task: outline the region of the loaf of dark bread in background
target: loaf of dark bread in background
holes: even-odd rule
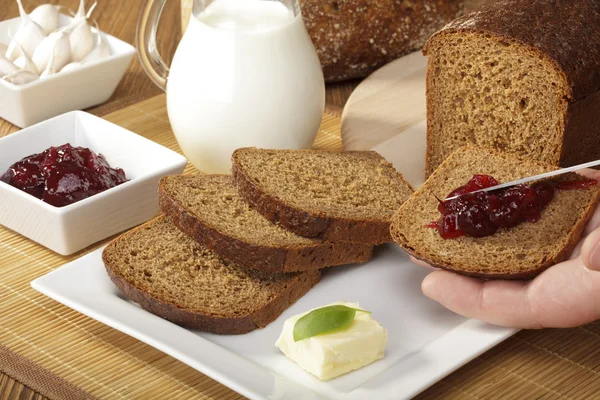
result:
[[[460,17],[430,38],[423,51],[429,58],[427,77],[427,149],[426,174],[430,175],[453,150],[468,144],[493,147],[499,150],[513,152],[538,161],[558,166],[568,166],[600,158],[600,15],[600,0],[499,0],[483,7],[479,11]]]
[[[352,0],[301,0],[300,2],[306,27],[314,44],[322,64],[326,81],[337,81],[365,76],[387,63],[399,57],[420,49],[431,35],[458,16],[462,11],[462,0],[380,0],[374,1]]]
[[[463,185],[475,174],[490,174],[502,183],[555,170],[555,167],[522,159],[513,155],[482,148],[466,147],[456,151],[442,163],[419,190],[403,204],[393,218],[391,232],[395,241],[413,256],[435,266],[461,274],[491,279],[525,279],[532,278],[551,266],[568,258],[578,242],[587,223],[595,210],[600,194],[600,185],[580,190],[560,190],[542,212],[540,219],[534,223],[525,222],[508,229],[503,228],[491,236],[480,238],[465,236],[454,239],[443,239],[437,230],[425,226],[439,217],[438,204],[452,190]],[[555,179],[584,179],[575,174],[561,176]]]

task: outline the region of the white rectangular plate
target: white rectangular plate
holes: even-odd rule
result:
[[[457,316],[422,295],[420,285],[428,271],[411,263],[406,253],[393,244],[378,248],[372,261],[364,265],[331,268],[325,272],[322,281],[266,328],[238,336],[222,336],[188,330],[148,313],[123,297],[107,276],[101,258],[101,248],[32,282],[34,289],[86,315],[138,339],[174,357],[251,399],[399,399],[412,397],[462,365],[512,335],[516,330],[496,327]],[[357,301],[388,329],[389,337],[385,358],[365,368],[327,382],[322,382],[304,371],[278,351],[274,344],[282,328],[284,320],[291,316],[337,300]]]

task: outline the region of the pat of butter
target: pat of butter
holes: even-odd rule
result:
[[[282,332],[275,345],[288,357],[295,362],[302,368],[323,380],[331,379],[346,373],[363,367],[384,357],[384,352],[387,341],[387,330],[380,325],[369,313],[357,312],[352,324],[343,330],[319,335],[295,342],[293,336],[294,325],[298,319],[312,310],[305,313],[294,316],[285,321]],[[339,304],[354,308],[360,308],[358,303],[342,302],[335,302],[330,305]]]

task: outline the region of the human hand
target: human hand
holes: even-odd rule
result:
[[[429,274],[422,283],[422,290],[424,294],[450,310],[467,317],[479,319],[496,325],[520,328],[537,329],[547,327],[573,327],[592,322],[600,318],[600,205],[598,205],[570,259],[549,268],[531,281],[486,281],[440,270]],[[580,174],[600,181],[600,171],[586,170]],[[413,258],[414,263],[424,266],[429,265]]]

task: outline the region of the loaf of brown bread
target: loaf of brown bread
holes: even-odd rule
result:
[[[269,221],[243,201],[233,185],[229,175],[174,175],[161,178],[159,185],[159,203],[163,213],[170,217],[175,225],[188,235],[217,253],[224,258],[244,267],[257,269],[268,272],[286,272],[318,269],[330,266],[368,261],[372,254],[372,245],[358,243],[342,242],[335,243],[301,237],[276,225]]]
[[[427,148],[426,175],[430,174],[454,150],[467,144],[474,144],[511,152],[553,165],[567,166],[600,158],[600,65],[600,0],[500,0],[483,7],[479,11],[460,17],[431,37],[425,46],[424,52],[429,58],[427,73]]]
[[[268,274],[240,267],[224,260],[207,248],[201,245],[184,234],[164,217],[160,217],[117,237],[104,250],[102,256],[109,277],[124,295],[150,312],[185,327],[221,334],[242,334],[265,326],[277,318],[281,313],[313,287],[320,280],[320,271],[286,274]]]
[[[594,211],[600,195],[600,185],[584,190],[558,190],[554,198],[543,211],[540,219],[534,223],[523,223],[508,229],[501,229],[492,236],[477,238],[465,236],[454,239],[443,239],[437,230],[425,226],[439,217],[438,199],[443,199],[451,191],[467,183],[474,174],[492,175],[501,183],[550,171],[556,167],[521,159],[516,156],[480,148],[468,147],[455,151],[429,178],[426,182],[399,210],[394,216],[391,230],[394,240],[412,255],[435,266],[463,274],[491,279],[521,279],[532,278],[550,266],[567,259],[579,240],[588,221]],[[566,176],[561,179],[574,179]]]
[[[372,151],[336,152],[309,150],[272,150],[252,148],[244,148],[234,151],[232,158],[232,176],[240,195],[255,209],[268,219],[302,236],[318,238],[329,241],[350,241],[374,245],[392,241],[389,231],[391,217],[404,201],[412,194],[413,190],[393,166],[377,153]]]

